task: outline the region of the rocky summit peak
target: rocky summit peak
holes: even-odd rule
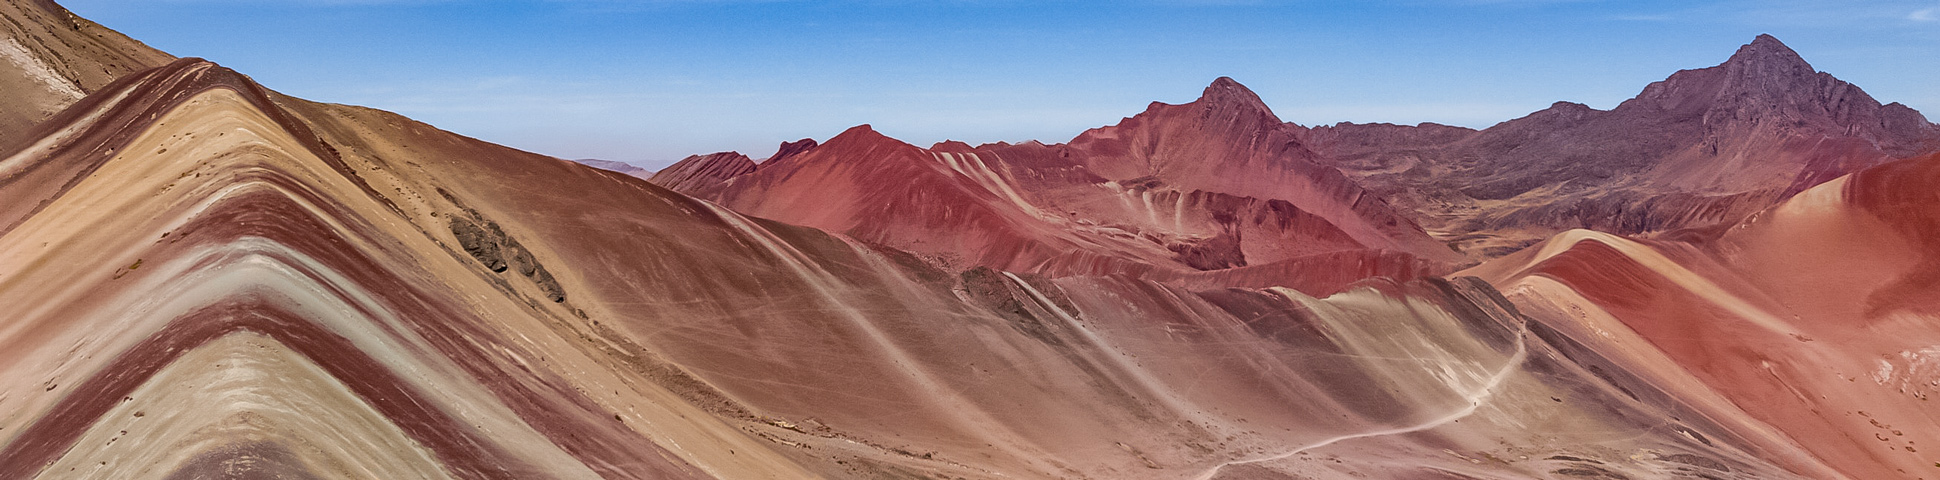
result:
[[[1748,67],[1748,69],[1770,72],[1798,72],[1809,73],[1815,71],[1801,56],[1776,38],[1768,34],[1759,34],[1751,43],[1741,46],[1724,64],[1728,66]]]
[[[1796,52],[1771,35],[1760,34],[1751,42],[1742,46],[1726,61],[1714,67],[1681,71],[1662,81],[1651,84],[1634,101],[1625,105],[1644,106],[1654,110],[1674,111],[1681,115],[1699,115],[1711,111],[1710,121],[1762,118],[1783,110],[1793,112],[1824,111],[1832,101],[1831,95],[1864,95],[1855,88],[1817,71]],[[1726,111],[1737,112],[1725,116],[1714,115]],[[1876,104],[1869,96],[1863,103]]]
[[[792,142],[782,142],[775,153],[763,162],[769,162],[778,161],[804,153],[818,146],[818,142],[810,138],[805,138]]]
[[[956,140],[947,140],[936,143],[929,150],[941,152],[969,152],[975,150],[973,147],[964,142]]]
[[[1203,92],[1198,102],[1202,104],[1219,107],[1240,107],[1256,109],[1264,111],[1269,110],[1265,103],[1252,91],[1232,78],[1223,76],[1213,81]]]
[[[824,145],[841,144],[860,142],[869,143],[884,141],[896,141],[877,131],[869,124],[860,124],[845,130],[822,144]]]
[[[886,135],[876,130],[870,124],[861,124],[848,129],[822,143],[813,149],[817,151],[828,149],[839,151],[862,151],[860,149],[883,148],[883,147],[900,148],[904,147],[915,149],[916,147],[900,140]],[[802,158],[807,155],[797,154],[793,158]]]

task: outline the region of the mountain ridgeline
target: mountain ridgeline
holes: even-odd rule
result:
[[[1462,264],[1498,257],[1570,228],[1587,228],[1623,234],[1651,234],[1729,225],[1811,186],[1890,160],[1940,151],[1940,130],[1917,111],[1897,103],[1881,104],[1859,88],[1816,70],[1774,37],[1762,34],[1718,66],[1677,72],[1608,112],[1568,102],[1478,131],[1441,125],[1341,124],[1311,128],[1282,122],[1250,91],[1227,77],[1215,81],[1196,102],[1178,106],[1157,104],[1119,125],[1091,130],[1062,145],[987,145],[973,150],[1016,154],[981,159],[997,173],[1031,182],[1018,191],[1023,198],[1053,204],[1081,202],[1064,198],[1065,185],[1044,184],[1040,179],[1061,177],[1065,184],[1136,184],[1140,192],[1205,192],[1287,202],[1355,234],[1363,247],[1410,253],[1425,260],[1449,260],[1423,234],[1464,254]],[[666,182],[661,185],[710,198],[729,199],[735,183],[723,178],[706,189]],[[1165,232],[1187,237],[1217,235],[1215,226],[1187,232]],[[1101,212],[1094,221],[1128,223]]]
[[[0,453],[0,478],[281,478],[996,479],[1581,478],[1834,479],[1935,478],[1940,419],[1927,401],[1940,391],[1940,167],[1932,123],[1816,71],[1774,39],[1761,36],[1720,67],[1680,72],[1609,112],[1567,103],[1481,131],[1435,125],[1287,125],[1237,81],[1217,79],[1195,103],[1161,105],[1062,143],[913,146],[859,125],[823,141],[790,141],[762,162],[734,152],[696,156],[656,173],[609,171],[478,141],[380,110],[289,98],[208,60],[170,57],[38,0],[0,5],[0,149]]]

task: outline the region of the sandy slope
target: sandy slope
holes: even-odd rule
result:
[[[1934,390],[1935,298],[1940,298],[1927,268],[1936,252],[1930,235],[1936,206],[1931,187],[1940,158],[1927,157],[1889,163],[1809,189],[1792,199],[1702,243],[1662,242],[1649,244],[1593,233],[1566,233],[1541,246],[1471,270],[1507,290],[1537,284],[1583,296],[1568,309],[1605,320],[1599,328],[1628,350],[1666,356],[1649,370],[1689,371],[1685,398],[1718,395],[1749,417],[1739,429],[1758,434],[1771,449],[1795,445],[1850,478],[1919,478],[1940,475],[1922,445],[1939,442],[1940,420],[1925,403]],[[1561,293],[1526,302],[1555,302]]]
[[[0,90],[8,93],[0,97],[0,148],[38,136],[27,133],[33,126],[124,75],[168,63],[173,57],[78,16],[48,0],[20,0],[0,4],[0,71]]]
[[[735,213],[625,176],[465,139],[383,112],[282,98],[206,61],[187,60],[127,79],[59,118],[61,139],[8,158],[0,193],[14,199],[0,243],[0,302],[24,306],[0,328],[3,459],[9,476],[147,477],[249,465],[249,472],[367,477],[426,470],[458,477],[798,478],[936,474],[954,477],[1201,478],[1288,471],[1305,475],[1540,475],[1586,463],[1613,472],[1674,471],[1682,454],[1745,476],[1784,476],[1752,443],[1713,423],[1678,422],[1665,406],[1624,397],[1573,363],[1486,284],[1468,280],[1373,281],[1323,299],[1288,290],[1195,290],[1122,276],[1048,278],[986,270],[940,271],[906,253]],[[1554,438],[1559,424],[1594,432]]]
[[[1222,274],[981,268],[937,261],[870,237],[790,225],[683,195],[637,178],[467,139],[387,112],[286,98],[210,62],[188,59],[120,78],[42,124],[0,162],[0,354],[0,478],[350,477],[581,478],[1917,478],[1935,425],[1923,403],[1932,388],[1934,217],[1935,158],[1890,164],[1824,186],[1718,236],[1646,243],[1603,234],[1573,233],[1458,276],[1397,280],[1334,272],[1310,291],[1274,282],[1333,264],[1301,256]],[[1058,213],[1025,188],[1031,149],[918,148],[860,131],[771,161],[757,170],[844,178],[838,158],[885,158],[950,200],[932,221],[991,222],[993,238],[923,237],[1020,264],[1109,264],[1062,254],[1055,242],[1135,242],[1060,223],[1016,224],[1017,212]],[[1178,207],[1230,201],[1176,192],[1110,198],[1150,228],[1185,228]],[[1287,220],[1299,233],[1362,243],[1384,223],[1349,225],[1336,209]],[[1150,244],[1074,251],[1154,266],[1178,253]]]

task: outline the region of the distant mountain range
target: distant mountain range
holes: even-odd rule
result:
[[[1716,67],[1680,71],[1606,112],[1567,102],[1477,132],[1434,126],[1339,125],[1308,130],[1306,141],[1326,163],[1340,168],[1382,196],[1419,214],[1420,221],[1457,246],[1486,258],[1513,251],[1566,228],[1589,228],[1627,235],[1730,225],[1808,187],[1885,161],[1940,151],[1940,131],[1917,111],[1897,103],[1882,105],[1859,88],[1816,70],[1770,35],[1761,35]]]
[[[594,159],[577,159],[571,161],[596,168],[612,171],[644,179],[653,176],[654,172],[625,162]]]
[[[655,179],[661,185],[761,215],[999,268],[1034,268],[1054,256],[1097,254],[1096,241],[1041,239],[1051,233],[1018,233],[1021,224],[1068,236],[1112,227],[1108,235],[1142,236],[1173,252],[1173,262],[1156,261],[1164,252],[1136,252],[1144,245],[1112,247],[1116,256],[1205,270],[1265,264],[1313,254],[1362,250],[1405,253],[1432,264],[1466,264],[1507,254],[1570,228],[1587,228],[1622,234],[1656,234],[1731,225],[1812,185],[1893,159],[1940,151],[1940,128],[1898,102],[1882,105],[1857,87],[1817,71],[1774,37],[1762,34],[1718,66],[1678,72],[1607,112],[1567,102],[1480,131],[1440,125],[1341,124],[1313,128],[1282,122],[1253,93],[1229,78],[1218,79],[1195,103],[1153,106],[1118,125],[1090,130],[1064,144],[936,145],[926,150],[891,148],[896,141],[851,130],[820,147],[858,150],[790,155],[811,161],[779,162],[769,171],[735,153],[690,156],[667,171],[706,171],[705,175]],[[935,209],[986,209],[1008,218],[977,238],[1010,237],[1003,245],[944,245],[929,237],[954,236],[967,225],[947,224],[936,232],[917,232]],[[1290,222],[1237,204],[1276,202],[1327,227],[1295,231],[1344,233],[1346,242],[1304,238],[1293,251],[1284,251],[1291,234],[1262,226]],[[934,196],[953,187],[903,183],[927,176],[961,176],[977,179],[967,190],[989,190],[999,201],[960,198],[941,205]],[[891,211],[829,211],[830,202],[886,208]],[[1127,269],[1109,266],[1053,267],[1101,274]],[[1006,257],[1019,249],[1046,252],[1021,260]],[[837,145],[851,140],[885,144],[879,147]],[[812,202],[798,202],[809,190],[818,192]],[[920,166],[947,163],[950,171]]]
[[[1718,67],[1679,72],[1608,112],[1566,103],[1479,131],[1438,125],[1288,125],[1237,81],[1219,78],[1193,103],[1161,105],[1062,143],[912,146],[860,125],[825,140],[790,141],[760,163],[735,152],[694,156],[654,174],[591,160],[609,171],[482,142],[380,110],[290,98],[207,60],[169,56],[38,0],[0,6],[0,261],[0,478],[898,478],[1017,479],[1559,478],[1860,479],[1933,477],[1940,431],[1940,235],[1940,162],[1933,123],[1813,69],[1773,37],[1759,36]]]

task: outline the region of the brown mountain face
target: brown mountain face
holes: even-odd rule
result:
[[[1329,221],[1369,248],[1406,252],[1437,260],[1449,258],[1445,249],[1423,235],[1419,227],[1333,168],[1315,163],[1317,155],[1295,136],[1297,130],[1280,121],[1254,93],[1230,78],[1221,77],[1211,84],[1197,101],[1181,105],[1153,104],[1143,113],[1115,125],[1086,131],[1070,142],[1071,157],[1104,178],[1123,183],[1149,183],[1177,191],[1206,191],[1245,197],[1285,200]]]
[[[703,155],[692,155],[646,178],[657,185],[685,194],[704,197],[711,195],[729,179],[751,173],[764,165],[787,164],[789,158],[806,153],[819,146],[817,141],[807,138],[791,142],[782,142],[775,154],[759,162],[736,152],[720,152]]]
[[[1324,295],[1370,275],[1409,278],[1446,267],[1458,256],[1339,171],[1310,161],[1315,155],[1252,92],[1229,78],[1220,78],[1198,100],[1182,105],[1156,104],[1119,124],[1085,132],[1067,144],[999,143],[974,147],[955,141],[920,149],[859,126],[820,145],[785,144],[776,157],[758,166],[737,157],[695,156],[662,172],[654,182],[758,216],[840,232],[862,240],[913,252],[949,268],[986,267],[1050,275],[1121,274],[1188,281],[1210,286],[1288,285]]]
[[[1607,112],[1568,102],[1470,134],[1438,126],[1412,127],[1344,125],[1309,130],[1324,162],[1342,168],[1368,187],[1419,213],[1420,222],[1475,258],[1493,257],[1567,228],[1590,228],[1626,234],[1657,232],[1730,223],[1812,185],[1888,160],[1940,149],[1940,130],[1912,109],[1896,103],[1882,105],[1859,88],[1816,70],[1774,37],[1762,34],[1718,66],[1678,72]]]
[[[0,43],[0,90],[9,93],[0,97],[0,148],[6,148],[23,139],[30,128],[123,75],[168,63],[173,57],[71,13],[61,6],[45,0],[16,0],[0,3]]]
[[[730,178],[753,172],[756,168],[756,163],[746,156],[735,152],[719,152],[705,155],[692,155],[648,177],[650,182],[672,190],[689,193],[713,187]]]
[[[818,146],[818,142],[812,139],[806,138],[791,142],[783,142],[778,149],[776,153],[763,162],[778,162],[790,157],[804,153]]]
[[[26,131],[0,170],[0,478],[947,479],[1619,478],[1808,479],[1918,478],[1931,468],[1940,422],[1929,400],[1940,392],[1940,155],[1894,160],[1811,187],[1739,223],[1644,240],[1579,229],[1448,277],[1426,275],[1451,253],[1369,193],[1320,161],[1409,173],[1481,134],[1453,127],[1343,126],[1307,129],[1281,123],[1237,83],[1218,81],[1199,102],[1153,108],[1067,144],[909,145],[859,125],[821,144],[793,141],[759,165],[730,153],[683,168],[715,204],[633,177],[459,136],[385,111],[285,97],[210,61],[187,58],[121,76]],[[1562,106],[1532,120],[1567,126],[1612,113]],[[3,101],[42,99],[47,90],[0,90]],[[51,57],[86,57],[70,44]]]

